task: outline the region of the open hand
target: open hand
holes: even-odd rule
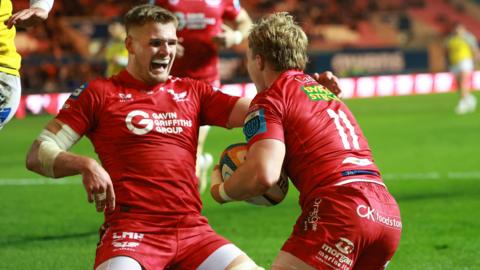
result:
[[[339,81],[337,77],[331,72],[329,71],[325,71],[325,72],[318,74],[320,73],[315,73],[314,72],[313,77],[317,82],[325,87],[329,90],[334,94],[339,97],[341,96],[341,92],[342,92],[339,86]]]

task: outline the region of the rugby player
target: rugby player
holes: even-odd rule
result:
[[[346,105],[326,87],[317,83],[312,77],[303,72],[307,62],[307,49],[308,41],[306,35],[288,13],[276,13],[265,17],[253,27],[248,38],[247,67],[250,76],[259,92],[252,102],[244,124],[244,132],[249,148],[245,161],[231,176],[228,181],[222,183],[218,167],[212,172],[211,193],[216,201],[223,203],[235,200],[243,200],[263,194],[280,179],[281,169],[285,169],[292,182],[299,192],[299,201],[302,211],[291,234],[273,263],[271,269],[280,270],[340,269],[347,270],[384,269],[394,254],[400,241],[402,226],[398,205],[387,189],[375,164],[367,141],[353,115]]]
[[[19,11],[12,15],[12,4],[11,0],[2,0],[0,3],[0,130],[12,119],[16,112],[20,102],[21,94],[21,86],[19,70],[21,63],[21,56],[17,53],[14,41],[16,33],[16,27],[28,27],[33,26],[47,19],[49,12],[52,8],[54,0],[30,0],[30,7]]]
[[[220,87],[219,56],[219,52],[220,48],[229,48],[242,42],[247,35],[252,23],[250,18],[246,10],[242,8],[238,0],[220,0],[208,1],[186,0],[173,1],[165,0],[155,0],[156,4],[169,10],[175,14],[179,20],[179,25],[177,33],[180,41],[177,45],[177,55],[176,60],[172,68],[171,75],[179,77],[188,77],[205,81],[216,87]],[[196,173],[199,178],[199,189],[202,194],[206,190],[208,177],[207,173],[213,161],[211,154],[207,153],[203,153],[204,144],[209,130],[209,126],[201,126],[199,134],[199,140],[197,152],[197,160]],[[236,27],[233,29],[225,24],[225,21]]]

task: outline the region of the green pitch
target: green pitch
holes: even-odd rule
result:
[[[439,94],[437,95],[350,100],[346,101],[358,119],[368,139],[377,163],[382,171],[388,187],[400,204],[404,229],[400,248],[387,269],[393,270],[436,269],[480,269],[480,217],[480,113],[458,116],[452,113],[457,99],[455,94]],[[50,117],[40,116],[14,121],[0,132],[0,269],[31,269],[40,270],[63,269],[92,269],[98,228],[102,220],[102,215],[96,213],[93,206],[87,203],[86,195],[78,177],[58,181],[48,180],[24,170],[25,154],[32,141]],[[204,211],[214,228],[239,246],[261,265],[268,267],[289,234],[299,212],[296,192],[291,184],[287,199],[279,205],[269,208],[259,208],[241,202],[218,206],[207,193],[203,195]],[[229,131],[212,128],[206,147],[217,159],[221,151],[229,144],[243,140],[240,130]],[[92,155],[91,145],[84,139],[74,148],[74,152]]]

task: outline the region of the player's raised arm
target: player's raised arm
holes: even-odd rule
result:
[[[10,17],[6,23],[7,27],[10,28],[14,25],[18,27],[24,27],[22,28],[33,26],[47,19],[49,13],[53,6],[54,0],[30,0],[30,8],[21,10],[17,12]]]
[[[236,25],[235,30],[229,26],[225,24],[222,25],[222,32],[213,37],[212,41],[221,47],[229,48],[235,45],[239,44],[248,36],[248,32],[252,25],[252,21],[246,10],[242,8],[238,14],[233,22]]]
[[[54,178],[58,178],[73,175],[81,174],[84,186],[88,196],[88,201],[92,203],[95,199],[97,211],[103,211],[106,205],[109,210],[113,210],[115,206],[115,196],[111,179],[107,172],[100,166],[96,160],[88,157],[75,154],[67,151],[81,138],[72,128],[56,119],[52,119],[47,125],[33,143],[27,155],[26,164],[28,169],[41,175]]]

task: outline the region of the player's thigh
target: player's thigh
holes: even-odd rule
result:
[[[250,258],[245,254],[243,254],[238,256],[224,269],[227,270],[264,270],[264,268],[260,267]]]
[[[317,269],[309,265],[303,261],[299,258],[290,253],[284,251],[280,251],[278,255],[272,264],[271,269],[272,270],[300,270],[298,269],[307,270],[314,270]]]
[[[17,109],[19,105],[21,96],[21,89],[20,78],[16,76],[0,72],[0,128],[10,120],[14,116]]]
[[[361,254],[358,258],[352,270],[384,270],[390,261],[393,256],[394,252],[387,249],[383,249],[380,247],[372,247],[363,250]]]
[[[259,270],[263,268],[257,266],[255,262],[251,259],[242,251],[239,248],[232,244],[227,244],[222,246],[217,249],[212,253],[198,266],[197,270]]]
[[[391,228],[385,228],[384,232],[378,240],[367,246],[362,249],[355,263],[353,270],[384,270],[394,255],[398,247],[400,241],[401,235],[401,231]]]
[[[98,266],[95,270],[126,270],[124,269],[133,270],[141,270],[143,269],[141,265],[137,261],[130,257],[124,256],[118,256],[110,259],[109,259]]]

